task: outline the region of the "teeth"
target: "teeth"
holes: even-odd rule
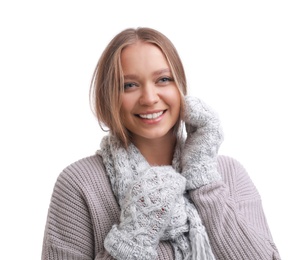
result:
[[[161,112],[149,114],[140,114],[138,115],[142,118],[149,119],[153,119],[157,118],[163,114],[163,111],[161,111]]]

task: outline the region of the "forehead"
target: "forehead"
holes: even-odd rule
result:
[[[140,67],[148,69],[150,68],[162,66],[160,67],[169,67],[166,57],[160,48],[154,44],[140,41],[137,42],[127,46],[122,50],[121,57],[121,62],[123,70],[129,70],[133,67]]]
[[[159,56],[163,58],[165,58],[165,56],[161,48],[154,44],[153,43],[145,42],[139,40],[134,43],[131,44],[124,47],[121,53],[121,58],[127,58],[133,56],[149,56],[154,55],[158,57]]]

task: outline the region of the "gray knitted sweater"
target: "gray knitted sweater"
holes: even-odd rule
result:
[[[97,154],[83,159],[67,167],[59,176],[55,185],[50,204],[45,231],[42,253],[42,260],[100,260],[113,259],[104,248],[104,240],[112,225],[119,222],[120,210],[112,191],[110,183],[103,164],[102,158]],[[281,259],[273,242],[264,214],[259,194],[245,170],[240,163],[230,157],[218,156],[218,170],[222,177],[220,181],[189,191],[190,197],[195,205],[202,220],[207,230],[211,245],[216,259],[237,260],[262,260]],[[158,259],[170,260],[174,258],[172,247],[169,242],[164,241],[159,243],[158,250]]]

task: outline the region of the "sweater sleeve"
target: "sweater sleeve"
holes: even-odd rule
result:
[[[42,253],[42,260],[93,260],[94,246],[92,224],[90,218],[89,211],[81,191],[76,180],[65,171],[60,174],[57,180],[54,188],[49,208],[48,216],[45,231]]]
[[[280,257],[274,244],[265,218],[260,197],[248,174],[238,162],[228,157],[220,157],[218,160],[218,168],[222,175],[223,179],[197,189],[190,191],[190,196],[196,207],[207,230],[214,253],[217,259],[223,259],[272,260],[279,260]]]

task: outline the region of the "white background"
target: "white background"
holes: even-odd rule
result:
[[[40,259],[44,227],[53,186],[62,169],[76,160],[94,153],[98,148],[103,133],[100,129],[89,107],[88,94],[91,77],[98,59],[105,46],[115,34],[128,27],[149,26],[161,31],[169,37],[176,46],[184,63],[191,94],[201,97],[218,111],[223,124],[225,139],[220,152],[238,159],[246,168],[261,194],[265,211],[274,239],[283,259],[301,259],[304,255],[304,209],[305,189],[303,183],[305,171],[304,160],[305,131],[304,120],[305,54],[305,10],[303,2],[294,0],[262,1],[158,1],[63,1],[0,1],[0,111],[1,115],[0,140],[1,205],[0,226],[2,259]]]

